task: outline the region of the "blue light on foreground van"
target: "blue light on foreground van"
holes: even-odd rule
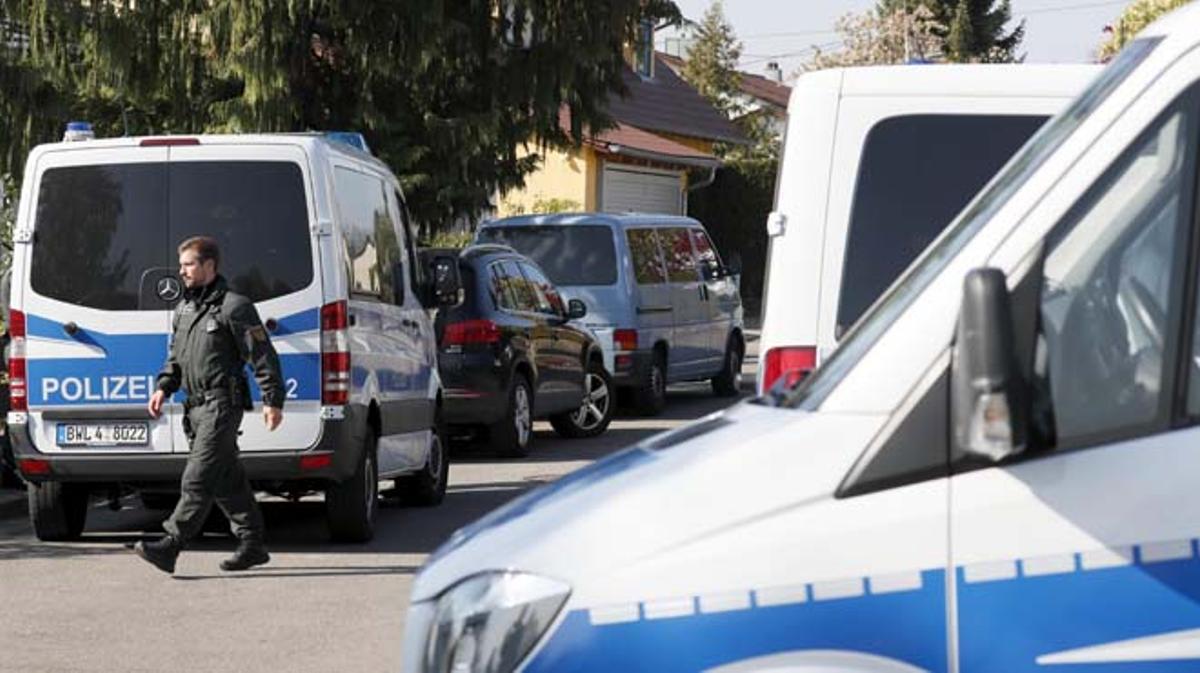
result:
[[[95,139],[93,128],[90,122],[82,121],[71,121],[66,124],[63,140],[64,142],[88,140]]]
[[[333,131],[325,133],[325,137],[332,141],[348,145],[369,154],[371,152],[363,134],[358,132]]]

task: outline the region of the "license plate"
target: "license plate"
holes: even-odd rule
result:
[[[148,423],[140,422],[102,422],[100,423],[61,423],[57,425],[57,444],[61,446],[92,446],[101,447],[124,446],[143,446],[148,443],[149,433]]]

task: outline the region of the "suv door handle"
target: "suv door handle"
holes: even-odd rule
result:
[[[420,323],[414,320],[410,319],[402,319],[401,324],[403,327],[412,331],[419,332],[420,330]]]

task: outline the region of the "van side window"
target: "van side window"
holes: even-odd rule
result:
[[[702,275],[706,281],[719,280],[721,273],[722,265],[715,249],[705,232],[698,229],[691,230],[693,244],[695,248],[698,267]]]
[[[1047,446],[1069,448],[1149,433],[1165,427],[1169,418],[1182,303],[1195,174],[1197,138],[1194,96],[1189,96],[1162,115],[1107,172],[1047,239],[1040,304],[1040,325],[1035,362],[1035,429]]]
[[[402,238],[408,269],[410,287],[416,291],[423,286],[423,271],[417,259],[415,238],[410,215],[403,195],[399,192],[393,190],[393,197],[396,201],[399,218],[399,231]]]
[[[388,209],[386,188],[383,180],[375,176],[338,166],[334,171],[338,205],[342,219],[341,233],[347,255],[346,261],[352,293],[376,296],[388,302],[392,302],[392,267],[402,259],[395,226]]]
[[[653,229],[628,229],[626,234],[634,268],[637,284],[661,284],[666,282],[666,274],[661,262],[657,231]]]
[[[539,312],[549,315],[556,316],[565,315],[566,310],[562,300],[555,287],[543,273],[534,266],[522,263],[521,267],[526,277],[529,281],[538,299]]]
[[[660,230],[660,238],[668,279],[671,283],[680,282],[693,282],[698,280],[698,275],[695,257],[692,250],[690,236],[687,229],[681,228],[666,228]]]

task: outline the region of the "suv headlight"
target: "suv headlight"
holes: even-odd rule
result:
[[[444,592],[435,601],[414,605],[410,610],[405,657],[407,673],[509,673],[516,668],[550,626],[570,594],[570,588],[563,583],[529,574],[512,572],[490,572],[465,579]]]

